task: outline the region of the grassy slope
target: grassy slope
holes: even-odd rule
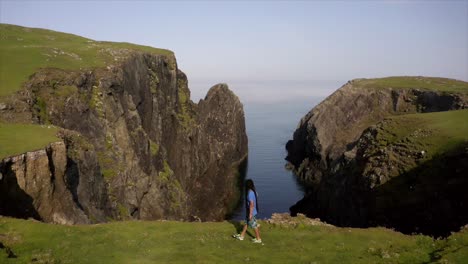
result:
[[[432,91],[441,93],[456,94],[467,100],[468,92],[468,82],[445,78],[413,76],[396,76],[391,77],[368,79],[358,79],[352,80],[352,86],[358,89],[375,90],[383,89],[387,90],[395,90],[416,89],[428,91]],[[380,101],[376,100],[369,106],[374,110],[360,121],[352,123],[349,130],[337,131],[335,138],[335,142],[343,144],[347,144],[347,141],[350,134],[360,133],[367,128],[380,122],[383,116],[390,116],[393,114],[401,115],[406,113],[402,112],[398,113],[390,113],[379,105]],[[393,130],[401,129],[398,126],[399,124],[395,123]],[[418,109],[415,104],[414,109],[408,109],[414,113]],[[401,127],[403,133],[407,132],[405,127]],[[448,115],[445,117],[449,118],[452,116]],[[402,120],[402,125],[406,121]],[[415,100],[417,98],[411,98]]]
[[[0,123],[0,159],[13,155],[39,149],[45,147],[49,143],[61,140],[55,136],[58,130],[56,127],[52,127],[48,128],[47,126],[18,124],[4,124]]]
[[[424,150],[427,154],[425,158],[428,159],[431,157],[451,150],[457,146],[468,143],[468,109],[462,110],[441,112],[393,116],[386,119],[377,136],[377,140],[381,146],[400,144],[406,146],[407,149],[418,151]]]
[[[396,76],[392,77],[369,79],[359,79],[353,80],[353,85],[360,87],[368,88],[381,89],[385,88],[402,89],[409,89],[411,88],[423,90],[431,90],[445,92],[457,92],[465,94],[468,94],[468,82],[445,78],[431,77],[409,76]]]
[[[0,24],[0,97],[6,95],[10,94],[20,89],[22,85],[28,78],[32,74],[38,69],[47,67],[73,70],[77,70],[81,68],[89,68],[103,67],[112,62],[126,55],[129,50],[136,50],[156,54],[173,55],[172,51],[127,43],[101,42],[92,40],[78,36],[44,29],[27,28],[8,24]]]
[[[264,263],[424,263],[439,258],[445,259],[453,263],[461,263],[468,258],[468,231],[462,231],[453,235],[446,240],[435,240],[421,235],[409,236],[383,228],[357,229],[299,225],[295,227],[280,227],[261,221],[264,245],[253,244],[249,241],[237,241],[229,236],[236,232],[236,224],[226,222],[214,223],[160,222],[134,221],[82,226],[64,226],[0,217],[0,241],[11,249],[19,258],[7,260],[5,250],[0,251],[0,263],[28,263],[34,259],[42,263],[239,263],[243,262]]]
[[[103,67],[119,60],[128,55],[129,51],[134,50],[163,55],[173,55],[172,51],[125,43],[100,42],[74,35],[43,29],[29,28],[6,24],[0,24],[0,97],[12,94],[21,88],[23,83],[38,69],[47,67],[71,70],[88,69]],[[39,126],[27,125],[12,125],[0,124],[0,158],[29,151],[43,147],[52,141],[58,140],[55,136],[56,129],[44,129]]]

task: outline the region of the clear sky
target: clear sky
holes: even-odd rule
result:
[[[169,2],[143,1],[14,1],[0,0],[0,22],[5,23],[44,28],[76,34],[97,40],[123,41],[171,49],[176,53],[179,66],[192,81],[228,82],[233,81],[275,81],[345,80],[364,77],[379,77],[397,75],[417,75],[449,77],[468,81],[468,0],[462,1],[283,1],[173,1]]]

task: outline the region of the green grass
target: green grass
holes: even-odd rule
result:
[[[440,240],[436,241],[437,247],[440,249],[436,252],[434,252],[434,257],[442,260],[441,263],[445,259],[451,261],[448,263],[467,263],[468,259],[468,230],[465,229],[464,232],[459,232],[453,234],[445,240]]]
[[[120,60],[129,54],[129,51],[133,50],[155,54],[167,55],[174,56],[172,51],[127,43],[122,43],[95,41],[78,36],[44,29],[28,28],[14,25],[4,24],[0,24],[0,97],[11,94],[20,89],[29,76],[40,68],[59,68],[67,70],[73,70],[88,69],[102,67]]]
[[[430,237],[419,235],[410,236],[382,228],[360,229],[302,225],[291,227],[280,226],[261,221],[261,231],[264,244],[251,244],[250,237],[243,241],[234,240],[231,235],[237,231],[238,224],[229,222],[203,223],[144,221],[130,221],[84,226],[64,226],[4,217],[0,219],[0,240],[19,257],[7,259],[5,250],[0,250],[0,263],[29,263],[34,259],[39,263],[259,263],[428,263],[433,260],[441,260],[447,263],[462,263],[468,258],[468,231],[462,231],[453,235],[446,240],[434,240]]]
[[[190,92],[188,88],[188,85],[186,80],[180,80],[179,78],[178,83],[178,92],[179,108],[179,112],[177,116],[182,126],[185,129],[189,130],[193,124],[194,122],[194,118],[193,120],[192,114],[189,109],[190,96]]]
[[[151,140],[150,141],[150,151],[152,156],[157,156],[159,152],[159,145]]]
[[[111,155],[112,151],[108,149],[108,151],[101,151],[97,152],[97,155],[98,161],[100,165],[103,176],[106,180],[110,180],[118,174],[117,168],[117,164]]]
[[[56,135],[58,131],[58,128],[51,126],[44,126],[28,124],[6,124],[0,123],[0,159],[10,156],[20,154],[26,152],[40,149],[52,142],[61,141]]]
[[[451,150],[457,146],[468,142],[468,109],[463,110],[440,112],[412,114],[393,116],[385,120],[377,135],[377,139],[382,146],[393,144],[401,144],[410,149],[417,150],[424,150],[428,153],[427,158]]]
[[[370,79],[359,79],[353,80],[353,85],[358,87],[380,89],[384,88],[403,89],[409,89],[432,90],[444,92],[451,92],[468,93],[468,82],[457,80],[445,78],[432,77],[410,76],[399,76],[395,77],[391,77]]]
[[[168,182],[171,177],[172,177],[174,172],[173,171],[170,167],[167,161],[165,159],[163,162],[163,170],[159,172],[158,177],[164,182]]]

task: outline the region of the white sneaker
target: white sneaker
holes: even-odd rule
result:
[[[256,238],[252,239],[253,244],[254,243],[258,243],[261,244],[262,242],[262,240],[261,239],[257,239]]]
[[[241,241],[245,240],[244,239],[244,237],[243,237],[239,234],[234,234],[232,237]]]

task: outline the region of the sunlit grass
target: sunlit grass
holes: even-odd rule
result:
[[[39,69],[47,67],[64,69],[69,70],[90,69],[105,66],[127,56],[130,50],[135,50],[154,54],[173,55],[172,51],[127,43],[121,43],[94,41],[89,39],[74,35],[43,29],[28,28],[6,24],[0,24],[0,97],[6,95],[10,94],[20,89],[23,83],[28,80],[29,76]]]
[[[397,76],[393,77],[389,77],[370,79],[360,79],[354,80],[353,85],[358,87],[369,88],[382,88],[405,89],[410,89],[431,90],[445,92],[453,92],[468,93],[468,82],[457,80],[445,78],[432,77],[410,76]]]
[[[39,149],[44,147],[48,144],[60,140],[56,135],[59,128],[52,126],[44,126],[29,124],[6,124],[0,123],[0,159],[10,156]]]
[[[16,254],[17,258],[6,258],[6,253],[0,251],[0,262],[5,263],[29,263],[33,260],[44,263],[228,263],[394,263],[422,263],[431,261],[436,251],[441,254],[438,258],[452,260],[466,260],[468,248],[468,232],[458,233],[447,240],[434,240],[430,237],[419,235],[410,236],[382,228],[362,229],[299,225],[295,227],[278,226],[262,221],[261,226],[263,244],[253,244],[247,239],[243,241],[234,240],[231,236],[240,226],[236,223],[223,222],[213,223],[201,223],[144,221],[114,222],[105,224],[82,226],[66,226],[14,219],[4,217],[0,219],[0,240]],[[453,253],[449,248],[462,248]]]
[[[455,147],[468,142],[468,109],[463,110],[412,114],[392,116],[385,120],[377,135],[377,139],[381,144],[386,145],[399,143],[404,144],[410,149],[419,150],[424,150],[428,154],[426,158],[443,153],[452,149]]]

